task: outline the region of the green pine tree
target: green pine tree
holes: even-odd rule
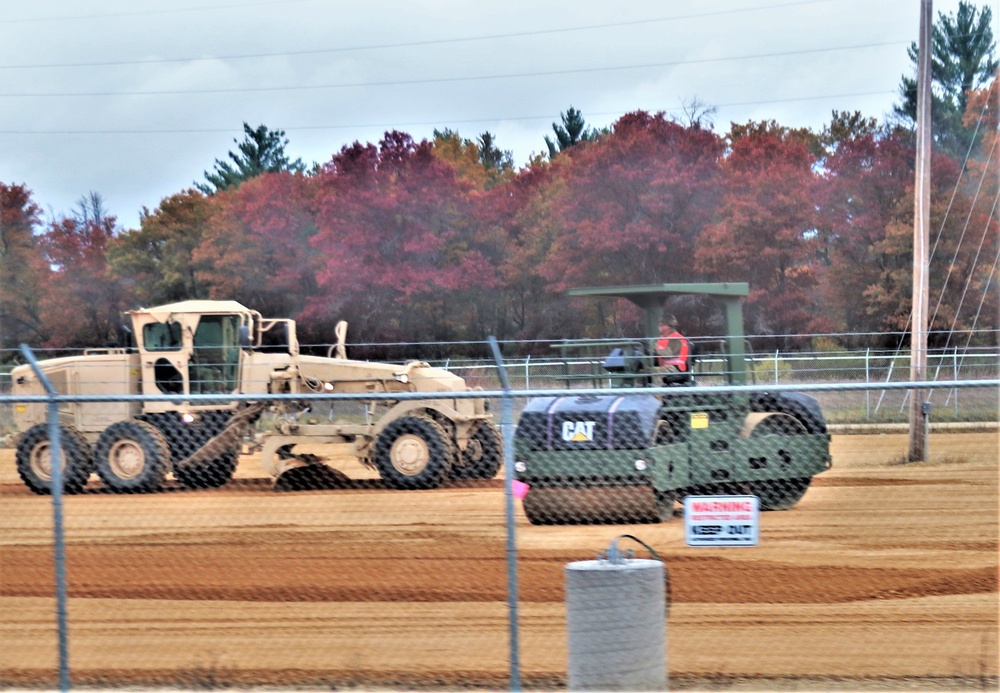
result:
[[[931,68],[933,88],[931,111],[932,134],[936,144],[953,155],[963,156],[972,142],[973,131],[963,128],[962,117],[968,103],[969,92],[988,83],[998,68],[998,61],[995,55],[995,42],[992,30],[992,12],[989,6],[979,8],[962,0],[955,15],[940,14],[932,29],[931,46]],[[894,106],[894,113],[904,124],[915,125],[917,104],[917,86],[915,78],[903,76],[900,87],[901,103]],[[915,70],[918,58],[918,46],[914,43],[907,49]]]
[[[205,177],[209,184],[195,183],[196,187],[205,194],[211,195],[224,190],[237,187],[243,182],[267,172],[290,171],[302,172],[305,168],[301,158],[291,162],[284,151],[288,141],[283,130],[270,130],[263,124],[253,130],[245,121],[242,126],[246,135],[242,143],[234,139],[238,146],[239,154],[229,150],[228,156],[232,162],[216,159],[214,173],[204,172]]]

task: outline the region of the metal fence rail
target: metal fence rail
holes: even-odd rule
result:
[[[506,367],[449,364],[482,390],[448,397],[488,397],[504,438],[504,465],[496,478],[450,478],[433,490],[399,490],[340,448],[319,444],[286,451],[310,468],[322,459],[330,473],[306,475],[307,484],[282,486],[261,468],[261,446],[274,422],[259,416],[226,479],[166,473],[158,486],[132,493],[93,473],[67,496],[31,493],[19,474],[24,449],[0,448],[0,559],[4,574],[0,592],[0,686],[223,687],[562,689],[568,684],[563,571],[569,562],[594,558],[615,536],[638,535],[670,568],[672,604],[666,637],[671,683],[686,688],[753,683],[760,687],[997,686],[997,401],[1000,382],[986,365],[972,377],[913,384],[893,381],[786,382],[758,385],[596,389],[556,380],[557,368],[526,361]],[[769,475],[768,466],[808,458],[827,429],[799,408],[743,431],[723,411],[730,401],[759,403],[795,393],[815,396],[828,423],[874,420],[915,388],[962,402],[953,419],[973,421],[986,431],[932,440],[929,463],[901,465],[906,436],[834,436],[833,463],[802,488],[787,483],[813,473]],[[745,458],[759,473],[754,482],[730,488],[722,477],[692,478],[689,490],[753,493],[777,508],[790,495],[804,495],[794,508],[761,515],[761,545],[752,549],[701,549],[685,546],[681,496],[652,492],[644,465],[669,460],[674,475],[690,449],[702,460],[742,446],[760,446]],[[643,452],[644,410],[616,405],[614,430],[604,431],[607,455],[557,458],[540,449],[556,436],[593,435],[583,418],[552,419],[547,402],[565,395],[596,413],[602,397],[695,398],[712,424],[735,432],[725,445],[666,412],[653,425],[662,460]],[[0,396],[0,409],[45,404],[55,427],[68,425],[73,404],[119,402],[222,405],[219,396]],[[360,395],[271,395],[268,405],[291,399],[312,405],[308,416],[323,422],[338,406],[362,403]],[[531,488],[580,491],[570,507],[518,498],[520,480]],[[71,438],[68,445],[90,445],[86,459],[114,459],[115,447]],[[427,399],[428,393],[366,394],[363,401]],[[169,458],[189,431],[162,431]],[[53,564],[53,547],[64,543],[65,576]],[[117,472],[127,479],[130,448],[124,447]],[[223,402],[248,404],[260,397],[227,394]],[[628,517],[598,517],[610,506],[631,511]],[[930,421],[952,420],[952,411],[938,405]],[[58,459],[58,435],[49,434],[47,453]],[[549,524],[554,519],[592,520],[598,524]]]

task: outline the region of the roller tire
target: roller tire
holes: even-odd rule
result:
[[[449,476],[455,454],[455,450],[451,440],[441,425],[428,418],[417,416],[406,416],[390,422],[379,435],[376,441],[374,461],[382,479],[389,487],[401,490],[431,489],[439,487]]]
[[[462,464],[453,466],[451,472],[452,479],[493,479],[497,474],[502,464],[502,439],[499,429],[491,422],[482,422],[470,437],[466,450],[462,452],[461,458]]]
[[[786,510],[791,508],[799,502],[808,489],[811,482],[811,477],[782,479],[752,482],[748,483],[751,494],[757,496],[760,500],[760,509],[765,511]]]
[[[545,526],[559,524],[564,524],[564,522],[559,522],[559,518],[545,504],[538,502],[536,498],[532,497],[533,490],[529,490],[522,500],[522,507],[526,517],[531,525]]]
[[[654,491],[657,508],[661,522],[668,522],[673,519],[675,507],[675,503],[678,498],[678,491]]]
[[[136,420],[113,423],[99,436],[94,455],[98,475],[107,488],[116,493],[143,493],[156,491],[161,488],[170,465],[170,448],[163,433],[150,423]]]
[[[755,412],[767,412],[784,413],[794,417],[800,421],[808,434],[823,434],[829,432],[818,401],[814,398],[803,393],[792,392],[780,393],[764,393],[752,393],[750,400],[751,410]]]
[[[16,451],[16,465],[19,476],[28,488],[33,492],[40,495],[52,494],[51,463],[48,424],[44,423],[33,427],[20,437]],[[63,494],[78,494],[85,486],[94,468],[91,447],[81,433],[71,426],[60,426],[60,444],[66,464],[62,468],[62,478]]]
[[[791,508],[799,502],[806,492],[811,482],[811,476],[800,478],[776,479],[746,482],[746,486],[749,493],[758,497],[760,501],[760,509],[764,511],[786,510]],[[787,412],[780,412],[792,417],[791,421],[783,417],[771,417],[763,420],[751,434],[751,438],[756,436],[773,435],[791,437],[809,434],[810,423]]]

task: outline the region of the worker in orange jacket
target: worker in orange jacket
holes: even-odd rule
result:
[[[687,372],[690,349],[688,341],[677,329],[677,322],[676,317],[668,313],[661,318],[659,329],[659,338],[656,343],[657,363],[661,371],[670,372]]]

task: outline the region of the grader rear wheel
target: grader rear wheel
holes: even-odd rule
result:
[[[156,427],[144,421],[130,420],[113,424],[102,432],[95,447],[95,458],[97,473],[107,488],[116,493],[135,493],[158,491],[165,479],[170,460],[170,450],[166,439]]]
[[[224,431],[234,415],[233,410],[202,410],[193,422],[185,421],[178,412],[171,412],[147,414],[137,418],[155,426],[164,436],[168,444],[173,462],[174,477],[184,486],[192,489],[220,487],[230,481],[236,471],[241,446],[237,443],[222,451],[212,459],[198,460],[181,465],[210,441]]]
[[[30,428],[18,441],[16,453],[16,465],[19,476],[29,489],[37,494],[43,495],[52,493],[52,481],[53,467],[48,425],[43,423]],[[93,469],[90,445],[79,431],[70,426],[59,426],[60,445],[63,463],[61,467],[63,492],[67,494],[79,493],[86,484]]]

